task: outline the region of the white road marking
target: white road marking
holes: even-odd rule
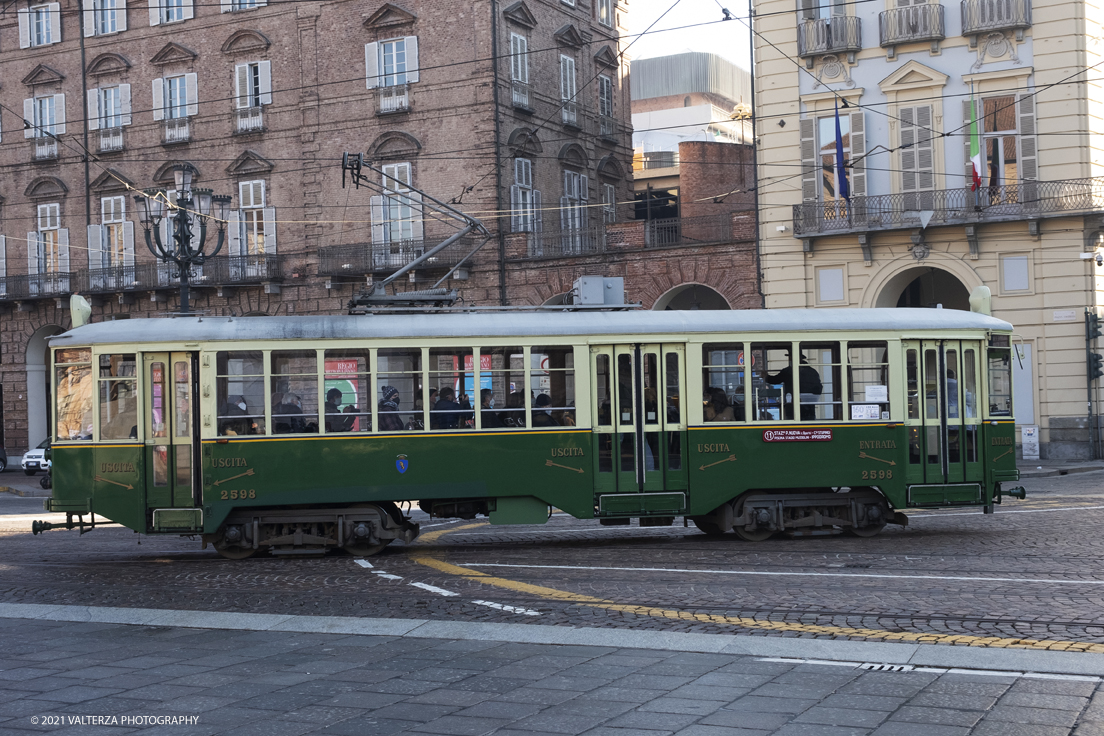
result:
[[[443,596],[454,597],[459,595],[459,594],[446,590],[427,584],[419,582],[410,583],[411,586],[417,587]]]
[[[381,570],[373,570],[373,573],[382,578],[394,580],[401,580],[404,579],[400,576],[394,575]]]
[[[459,522],[462,519],[455,519],[449,521],[436,524],[424,525],[420,526],[421,529],[430,528],[452,524]]]
[[[472,603],[489,607],[508,612],[531,616],[537,616],[542,615],[538,611],[496,603],[491,601],[473,600]]]
[[[372,569],[373,565],[366,560],[360,559],[355,559],[355,563],[364,568],[368,569]]]
[[[889,665],[881,663],[863,663],[847,661],[835,661],[778,657],[776,658],[760,658],[755,661],[778,663],[807,664],[851,667],[875,670],[884,667],[893,667],[900,666],[907,667],[909,671],[942,674],[962,674],[996,676],[1007,676],[1031,679],[1044,679],[1091,682],[1100,682],[1102,678],[1094,676],[1052,674],[1028,672],[953,668],[916,667],[909,665]]]
[[[724,570],[634,567],[544,565],[533,565],[467,562],[456,563],[466,567],[495,567],[508,568],[590,570],[637,572],[660,572],[760,576],[796,576],[898,579],[914,580],[919,579],[978,582],[1027,583],[1080,585],[1104,585],[1104,580],[1077,580],[951,576],[904,574],[844,573],[808,572],[780,572]]]
[[[494,533],[504,533],[512,535],[543,534],[576,533],[592,533],[596,531],[611,532],[617,531],[649,532],[665,531],[683,527],[670,526],[666,527],[631,527],[627,526],[609,527],[589,527],[576,529],[560,530],[521,531],[515,532],[503,530],[488,530],[484,532],[463,532],[448,535],[449,539],[460,536],[483,536]]]

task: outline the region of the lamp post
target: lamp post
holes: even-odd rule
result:
[[[174,169],[175,183],[175,207],[170,202],[168,191],[161,189],[146,189],[143,194],[135,196],[140,221],[144,231],[146,244],[151,253],[161,261],[174,264],[178,270],[180,282],[180,313],[190,313],[189,286],[192,268],[201,265],[210,257],[216,256],[224,243],[227,218],[231,197],[227,195],[213,195],[210,189],[192,189],[193,170],[189,167],[178,166]],[[218,243],[210,254],[204,253],[209,223],[212,218],[217,224]],[[166,217],[170,218],[171,230],[170,243],[162,242],[160,223]],[[198,226],[198,244],[193,244],[193,235]]]

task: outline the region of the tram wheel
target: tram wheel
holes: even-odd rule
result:
[[[743,527],[736,526],[733,531],[742,539],[746,541],[755,542],[764,541],[773,535],[775,531],[768,529],[757,529],[750,531]]]
[[[876,536],[886,525],[885,521],[880,523],[873,524],[862,527],[847,527],[846,530],[851,535],[864,538]]]
[[[379,554],[383,549],[389,545],[392,540],[388,540],[374,545],[366,544],[347,544],[342,548],[351,555],[357,557],[367,557]]]
[[[254,555],[258,551],[250,547],[242,547],[232,546],[220,547],[216,545],[216,550],[220,556],[226,559],[235,560],[240,560],[248,558]]]
[[[697,528],[706,535],[712,537],[721,536],[725,534],[727,530],[723,529],[720,525],[697,517],[693,517],[691,519]]]

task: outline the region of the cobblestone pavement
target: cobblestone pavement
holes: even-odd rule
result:
[[[1104,731],[1104,693],[1097,677],[1039,677],[921,668],[904,671],[877,671],[850,664],[813,664],[738,656],[592,646],[566,646],[365,636],[229,631],[18,620],[0,620],[0,736],[38,733],[171,735],[220,734],[286,736],[309,733],[368,736],[397,733],[514,736],[585,734],[589,736],[763,736],[1069,736],[1096,736]]]
[[[27,531],[30,517],[0,517],[3,558],[0,562],[0,601],[240,612],[460,620],[802,637],[929,641],[952,644],[1072,648],[1104,644],[1104,535],[1104,472],[1093,472],[1030,480],[1028,501],[1009,501],[990,517],[971,510],[912,513],[909,528],[888,527],[878,538],[861,539],[844,536],[741,542],[732,535],[709,539],[692,527],[606,527],[557,515],[545,526],[493,527],[482,521],[445,523],[420,516],[425,536],[407,548],[397,543],[363,565],[344,555],[297,559],[261,557],[226,562],[194,540],[142,536],[117,528],[98,529],[80,538],[76,532],[53,531],[35,538]],[[17,503],[0,500],[0,515],[11,513]]]

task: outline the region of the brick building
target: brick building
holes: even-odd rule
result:
[[[83,15],[73,0],[35,4],[22,0],[0,20],[0,296],[0,442],[14,454],[48,436],[46,339],[69,326],[68,295],[78,291],[93,301],[93,320],[160,315],[177,310],[178,288],[170,268],[157,264],[146,248],[132,189],[172,186],[174,165],[190,166],[195,184],[232,197],[226,247],[193,276],[192,308],[214,314],[341,313],[355,290],[415,258],[449,233],[436,218],[423,217],[414,187],[482,219],[495,235],[474,257],[463,281],[450,280],[470,304],[523,303],[541,298],[527,266],[544,243],[582,244],[629,213],[631,153],[626,66],[620,55],[620,17],[614,0],[526,0],[456,4],[433,0],[344,0],[267,4],[262,0],[153,0],[147,5],[115,0],[86,0]],[[340,157],[344,151],[363,152],[389,175],[384,195],[342,188]],[[462,241],[403,284],[403,289],[432,284],[475,245]],[[525,256],[509,263],[503,255],[520,247]]]

